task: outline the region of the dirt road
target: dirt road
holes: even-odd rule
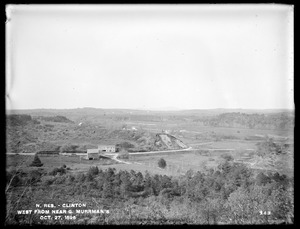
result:
[[[132,164],[132,163],[124,161],[121,160],[117,158],[119,154],[117,153],[113,153],[115,154],[105,154],[102,156],[111,156],[113,157],[108,157],[111,159],[116,161],[120,163],[131,164]]]
[[[188,147],[190,148],[176,150],[172,150],[156,151],[143,152],[129,153],[129,155],[136,155],[149,154],[164,153],[174,152],[187,151],[193,150],[192,147]]]

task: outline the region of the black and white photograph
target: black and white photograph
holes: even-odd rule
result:
[[[6,171],[5,196],[6,202],[5,225],[31,226],[41,225],[241,225],[294,224],[294,138],[295,116],[294,89],[294,4],[267,4],[6,4],[5,53]]]

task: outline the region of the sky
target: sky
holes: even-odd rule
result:
[[[104,108],[149,109],[203,109],[226,108],[261,109],[294,109],[294,35],[293,26],[294,8],[290,5],[262,4],[256,5],[214,5],[7,5],[6,40],[6,109],[24,109],[51,108],[62,109],[87,107]]]

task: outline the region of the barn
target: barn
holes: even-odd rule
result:
[[[99,151],[98,149],[87,149],[87,159],[91,160],[92,159],[99,159],[100,156]]]

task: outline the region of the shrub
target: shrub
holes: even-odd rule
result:
[[[33,184],[34,183],[41,181],[41,174],[40,172],[36,170],[32,170],[32,172],[31,170],[28,177],[28,181]]]
[[[68,175],[66,179],[69,184],[73,183],[75,181],[75,177],[72,175]]]
[[[96,175],[98,175],[99,171],[99,170],[97,166],[93,166],[89,168],[88,173],[89,174],[93,176]]]
[[[264,185],[271,182],[271,179],[263,173],[261,171],[256,177],[255,181],[257,185],[262,186],[260,185]]]
[[[228,154],[224,154],[221,156],[224,160],[225,158],[225,161],[232,161],[235,159],[231,156],[233,155]]]
[[[73,145],[69,143],[67,144],[65,144],[60,147],[60,152],[70,151],[74,151],[78,149],[76,148],[80,147],[77,145]]]
[[[161,168],[165,168],[166,166],[166,162],[162,157],[158,162],[158,166]]]
[[[118,149],[119,152],[121,149],[128,149],[135,148],[135,146],[131,143],[127,142],[124,142],[116,144],[116,148]]]
[[[54,182],[54,178],[51,176],[44,176],[41,178],[42,184],[47,186],[52,184]]]
[[[54,176],[58,175],[56,174],[62,175],[66,173],[66,169],[63,167],[59,168],[55,168],[50,172],[47,174]]]
[[[20,176],[18,175],[20,174],[14,174],[17,172],[12,173],[8,172],[7,175],[7,181],[8,185],[10,182],[10,186],[14,187],[18,186],[22,184],[22,180]]]
[[[44,165],[42,164],[40,159],[39,158],[37,154],[35,154],[34,158],[31,164],[29,165],[35,167],[40,167]]]
[[[36,124],[40,124],[41,122],[37,120],[33,120],[33,123]]]
[[[79,182],[84,182],[86,178],[86,175],[84,173],[80,173],[76,175],[76,181]]]
[[[85,150],[95,148],[99,147],[96,145],[88,144],[84,144],[82,145],[77,145],[79,146],[75,149],[78,151],[87,151]]]
[[[129,159],[129,153],[125,150],[121,150],[121,151],[118,156],[119,159]]]
[[[59,176],[61,177],[56,177],[54,180],[53,184],[61,184],[65,183],[66,177],[67,176]]]

